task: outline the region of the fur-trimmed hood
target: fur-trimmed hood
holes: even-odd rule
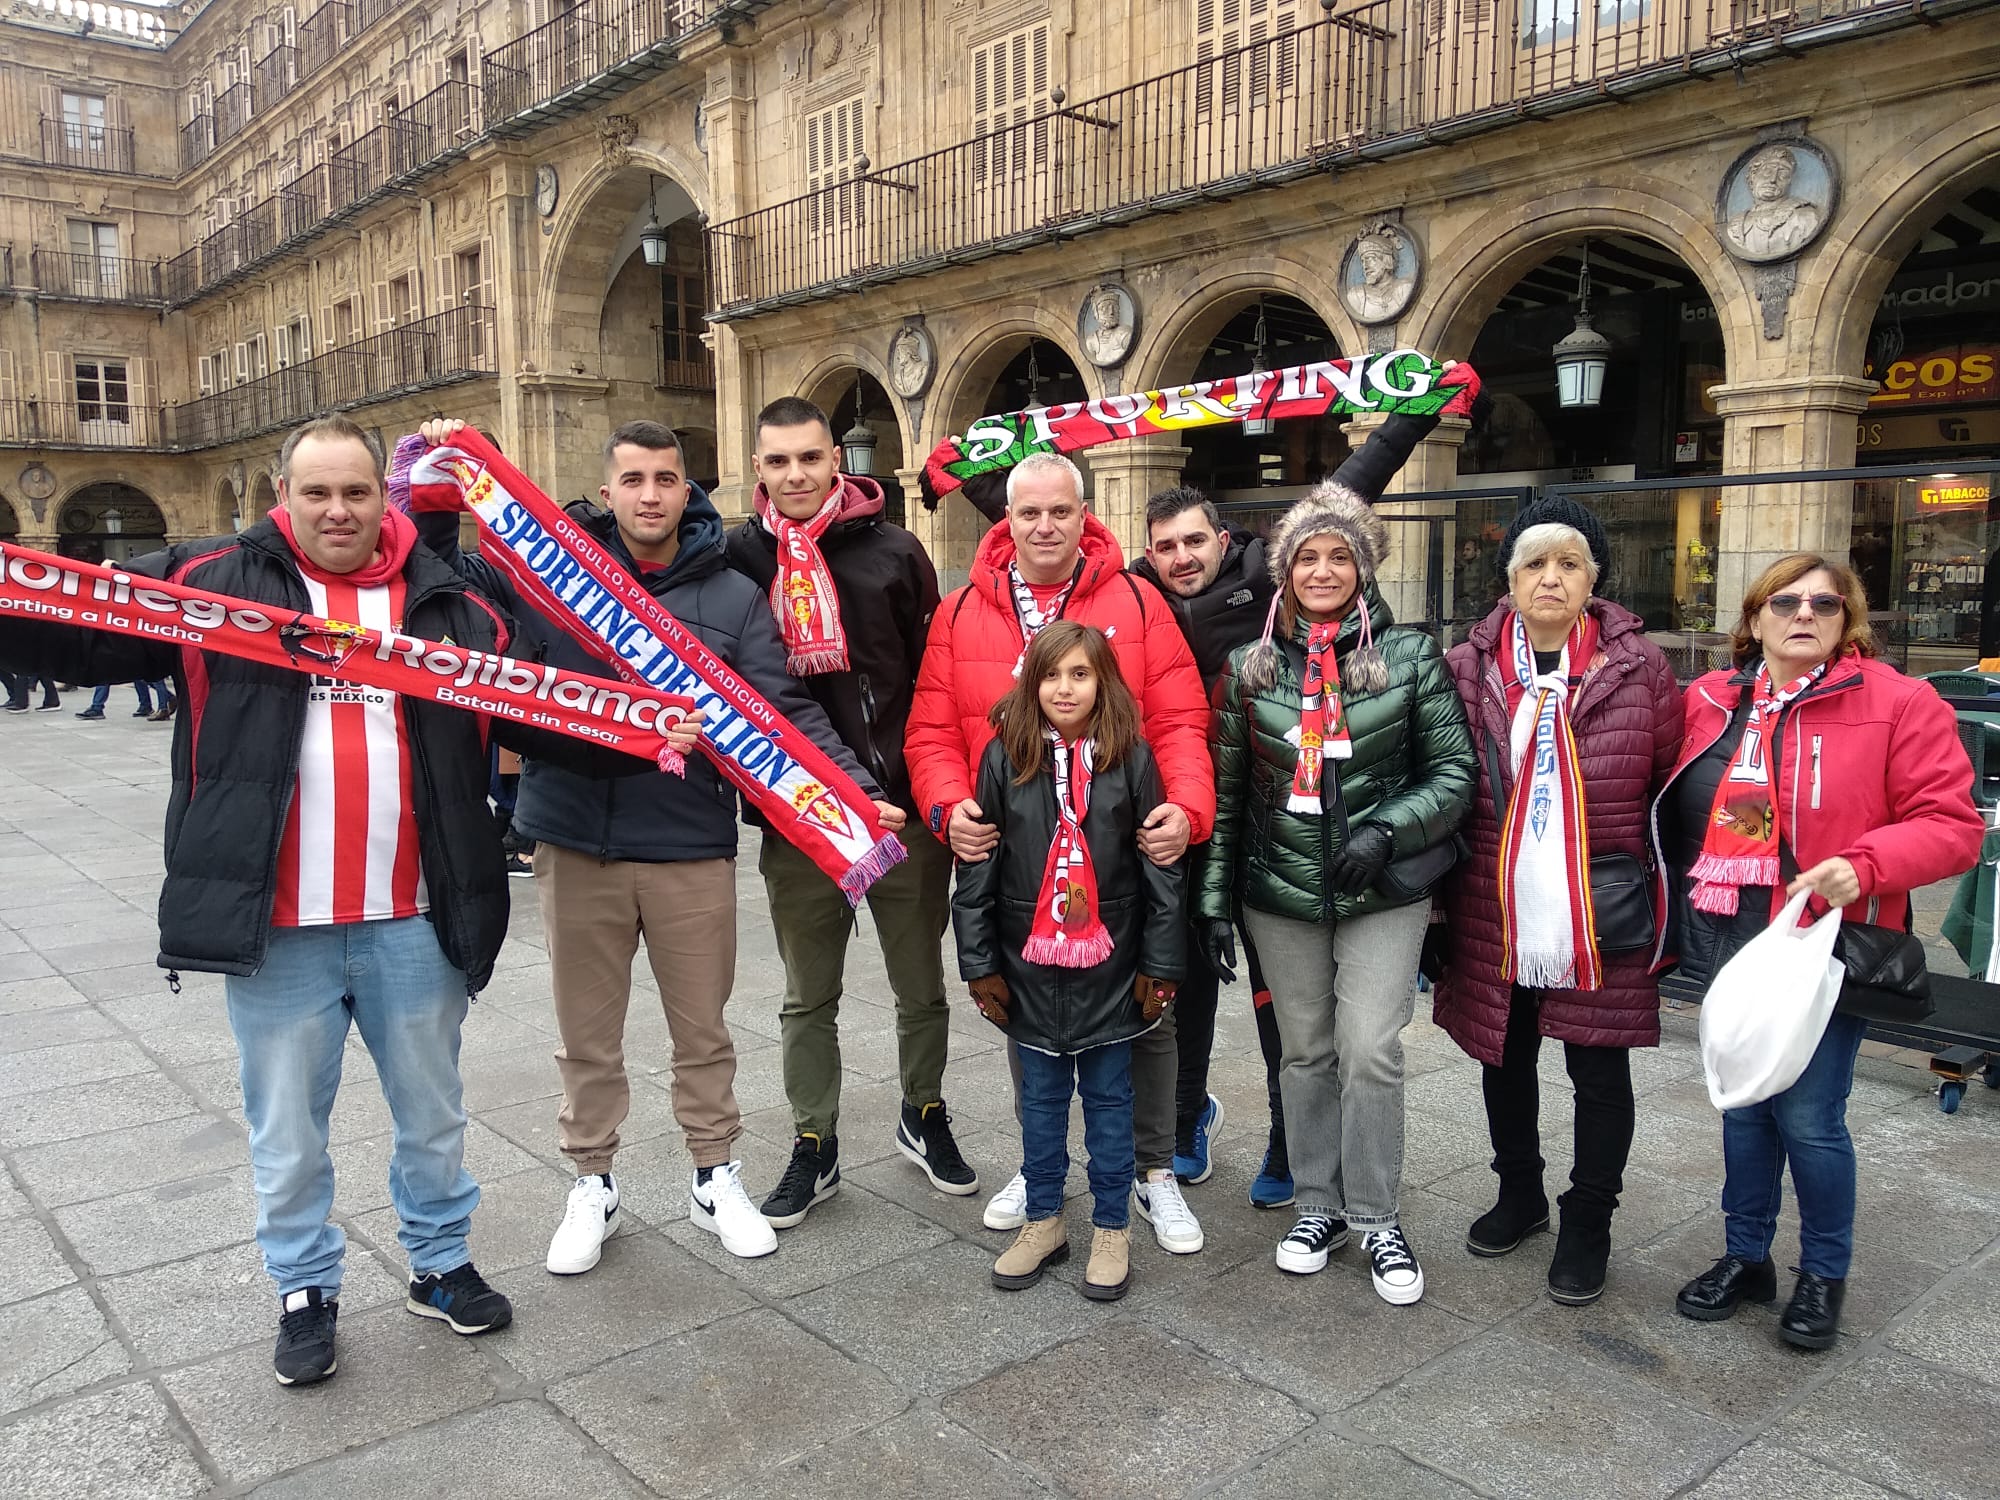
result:
[[[1314,488],[1277,521],[1266,539],[1267,559],[1274,590],[1261,641],[1249,651],[1239,671],[1243,681],[1253,692],[1265,691],[1275,682],[1278,652],[1271,635],[1289,588],[1290,574],[1299,549],[1314,536],[1335,535],[1345,542],[1355,558],[1359,579],[1350,614],[1357,615],[1361,642],[1349,654],[1343,668],[1344,680],[1355,692],[1381,692],[1390,680],[1387,665],[1374,643],[1371,600],[1375,573],[1388,551],[1388,527],[1368,501],[1341,483],[1329,479]]]

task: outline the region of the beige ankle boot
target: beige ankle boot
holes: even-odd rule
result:
[[[1099,1227],[1094,1230],[1092,1248],[1081,1290],[1087,1298],[1100,1301],[1118,1300],[1126,1294],[1130,1284],[1130,1229],[1108,1229]]]
[[[1032,1286],[1039,1281],[1047,1267],[1064,1262],[1069,1257],[1069,1246],[1063,1221],[1059,1215],[1026,1223],[1012,1244],[995,1262],[992,1273],[993,1284],[1001,1289],[1018,1290]]]

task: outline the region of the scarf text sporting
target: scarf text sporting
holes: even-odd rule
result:
[[[1124,439],[1257,419],[1359,414],[1466,415],[1476,381],[1469,366],[1447,367],[1413,350],[1401,349],[1377,355],[1299,365],[1140,393],[1117,395],[980,417],[962,435],[945,440],[929,455],[921,481],[933,503],[976,475],[1009,469],[1036,452],[1067,454]]]
[[[809,856],[857,906],[871,883],[907,856],[901,842],[882,828],[870,799],[834,762],[686,629],[597,542],[471,429],[464,429],[445,446],[427,449],[421,438],[405,437],[397,446],[390,477],[392,490],[406,481],[414,504],[448,492],[478,520],[483,556],[502,571],[530,605],[629,681],[691,698],[704,712],[701,747],[775,830]]]
[[[372,629],[4,544],[0,549],[0,615],[87,627],[247,659],[258,663],[391,691],[409,700],[427,701],[542,728],[639,756],[678,774],[685,766],[662,732],[683,719],[695,703],[687,696],[617,684],[492,653]]]

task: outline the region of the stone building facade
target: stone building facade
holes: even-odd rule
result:
[[[23,0],[0,22],[11,61],[0,102],[0,526],[42,545],[125,547],[98,512],[118,507],[174,537],[230,526],[271,503],[277,434],[311,409],[339,404],[391,437],[437,409],[474,419],[559,497],[594,492],[601,439],[622,419],[659,416],[687,432],[690,464],[728,514],[746,504],[751,416],[769,398],[801,392],[874,435],[873,462],[949,576],[967,563],[980,523],[959,501],[926,513],[915,496],[920,456],[982,412],[1166,386],[1250,367],[1399,347],[1476,360],[1497,396],[1492,432],[1441,431],[1401,478],[1400,605],[1462,617],[1491,596],[1486,554],[1508,496],[1554,481],[1603,486],[1661,628],[1710,629],[1760,562],[1798,546],[1869,552],[1886,608],[1938,577],[1964,606],[1966,561],[2000,542],[1985,484],[1824,477],[1881,460],[1971,474],[2000,459],[2000,257],[2000,6],[1981,0],[1156,0],[544,1],[331,0],[317,7],[225,0],[167,15]],[[1367,423],[1274,433],[1128,442],[1088,456],[1094,503],[1130,546],[1148,493],[1187,478],[1256,513],[1326,472]],[[1559,409],[1550,348],[1570,327],[1586,267],[1596,323],[1614,345],[1599,407]],[[641,250],[651,222],[666,245],[657,266]],[[133,489],[158,513],[102,498]]]

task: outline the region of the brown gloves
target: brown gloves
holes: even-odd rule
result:
[[[1142,1011],[1143,1018],[1149,1022],[1156,1020],[1176,996],[1179,981],[1155,979],[1142,973],[1136,977],[1134,988],[1135,997]]]
[[[1011,998],[1009,989],[1003,977],[995,974],[969,980],[969,987],[973,999],[983,1016],[993,1024],[1003,1029],[1008,1025],[1010,1018],[1008,1008]]]

